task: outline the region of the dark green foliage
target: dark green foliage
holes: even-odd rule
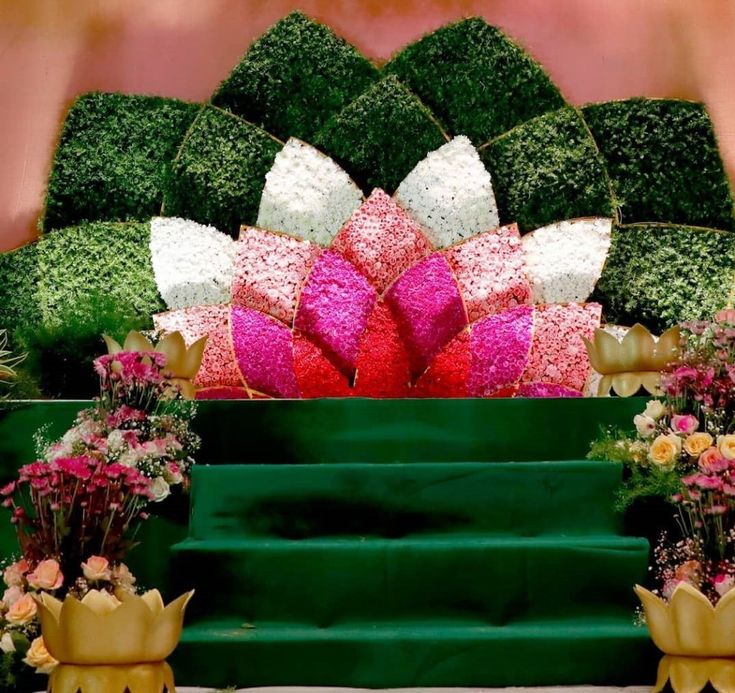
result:
[[[718,228],[730,230],[734,228],[733,203],[727,178],[709,117],[703,105],[680,100],[633,99],[624,101],[595,104],[584,108],[584,115],[603,156],[617,197],[620,201],[622,222],[629,223],[655,221]]]
[[[282,145],[264,131],[238,117],[214,107],[205,107],[195,120],[172,166],[172,173],[166,189],[164,209],[167,216],[181,216],[206,224],[212,225],[237,237],[241,224],[251,224],[255,222],[266,175]]]
[[[399,52],[385,67],[385,71],[396,75],[422,99],[442,120],[454,135],[463,134],[479,145],[532,118],[563,107],[564,100],[541,66],[519,46],[500,31],[479,18],[471,18],[440,28]]]
[[[40,319],[39,303],[37,297],[37,285],[39,278],[38,249],[39,243],[31,243],[16,250],[0,254],[0,329],[6,329],[11,338],[16,329],[25,324],[37,324]]]
[[[199,107],[176,100],[149,96],[132,96],[114,93],[90,93],[80,97],[71,108],[65,122],[51,172],[42,227],[47,231],[87,221],[104,220],[145,220],[160,212],[163,183],[168,169]]]
[[[557,221],[587,216],[611,216],[615,212],[608,178],[601,158],[579,112],[569,107],[536,118],[489,142],[480,149],[480,156],[491,174],[501,223],[517,222],[523,233]]]
[[[444,144],[446,139],[439,125],[421,101],[394,77],[390,76],[377,83],[329,121],[317,135],[315,145],[337,160],[361,187],[367,192],[378,186],[392,193],[402,180],[426,154]]]
[[[316,22],[297,12],[293,12],[270,28],[262,37],[255,42],[230,75],[221,85],[213,97],[213,104],[226,108],[273,133],[284,140],[291,136],[309,140],[329,118],[364,91],[378,76],[378,70],[352,46],[334,34],[331,29]]]
[[[682,226],[655,224],[616,227],[613,232],[612,244],[602,276],[597,286],[594,298],[604,304],[607,321],[630,325],[640,322],[657,332],[684,320],[712,318],[715,312],[727,303],[735,269],[735,238],[727,232]]]

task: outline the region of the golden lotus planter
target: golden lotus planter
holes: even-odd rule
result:
[[[676,587],[668,603],[645,588],[636,585],[635,590],[644,608],[647,624],[654,643],[665,655],[659,664],[657,681],[653,692],[662,691],[668,681],[675,693],[698,693],[709,683],[720,693],[732,693],[735,689],[735,590],[728,592],[715,606],[697,589],[685,582]]]
[[[194,592],[186,593],[164,607],[160,593],[155,589],[140,596],[121,592],[119,600],[105,592],[91,590],[81,601],[69,595],[63,602],[45,593],[38,600],[43,638],[49,653],[60,662],[50,676],[48,690],[54,693],[110,693],[156,693],[165,689],[174,693],[175,687],[172,671],[165,661],[177,646],[183,625],[184,611]]]

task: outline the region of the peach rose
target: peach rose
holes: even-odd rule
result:
[[[56,590],[62,586],[64,577],[60,569],[59,563],[54,559],[48,559],[39,563],[33,571],[27,575],[27,579],[28,583],[32,588],[42,590]]]
[[[719,450],[723,457],[728,460],[732,460],[735,459],[735,435],[727,435],[719,436],[717,442]]]
[[[27,593],[17,600],[10,608],[5,618],[10,624],[20,626],[25,625],[34,620],[37,614],[37,605],[32,595]]]
[[[20,587],[15,586],[7,588],[3,595],[2,602],[5,608],[9,608],[23,596],[24,592]]]
[[[698,432],[690,435],[686,438],[683,444],[684,449],[691,457],[696,457],[703,453],[708,448],[713,445],[714,440],[712,436],[705,432]]]
[[[660,467],[669,467],[674,465],[681,450],[681,439],[677,436],[672,434],[666,435],[661,434],[653,442],[649,450],[649,460]]]
[[[706,449],[699,457],[698,465],[701,471],[707,474],[717,473],[726,470],[729,465],[728,461],[723,457],[717,447],[712,446]]]
[[[42,636],[34,639],[23,661],[30,666],[35,668],[36,673],[43,674],[50,674],[59,662],[49,653],[46,647]]]
[[[86,562],[82,563],[83,574],[86,579],[92,582],[105,581],[111,581],[112,573],[109,565],[109,561],[105,558],[100,556],[91,556]]]
[[[3,574],[4,583],[9,587],[20,587],[23,585],[24,577],[29,569],[29,565],[25,559],[21,559],[6,568]]]

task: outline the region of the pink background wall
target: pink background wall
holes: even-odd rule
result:
[[[730,174],[735,174],[735,90],[731,87],[735,69],[735,2],[724,0],[425,0],[394,2],[343,0],[308,0],[298,3],[281,0],[0,0],[0,250],[12,248],[33,238],[49,164],[61,118],[72,97],[91,89],[159,94],[194,100],[206,99],[254,38],[290,10],[298,8],[325,22],[374,59],[384,59],[401,46],[448,21],[467,15],[482,15],[517,39],[544,64],[568,99],[577,104],[638,95],[687,97],[704,100],[710,108]]]

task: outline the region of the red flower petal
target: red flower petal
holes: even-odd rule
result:
[[[294,334],[294,366],[299,389],[303,398],[328,397],[349,397],[352,392],[347,379],[343,373],[338,370],[317,346],[297,330]]]
[[[199,389],[196,393],[196,400],[235,400],[250,399],[250,395],[247,389],[243,387],[218,386]]]
[[[413,392],[414,396],[431,398],[468,397],[468,383],[472,357],[470,350],[470,336],[468,330],[463,330],[440,351],[423,375],[419,378],[414,387]]]

